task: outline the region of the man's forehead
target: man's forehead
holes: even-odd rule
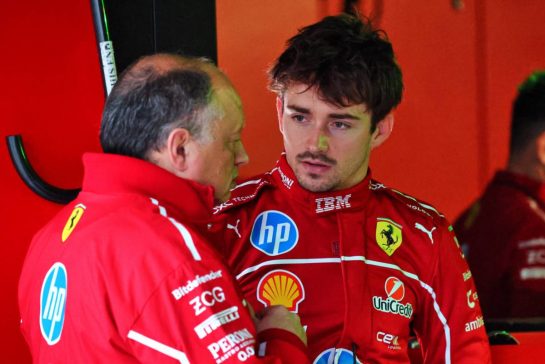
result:
[[[337,110],[342,113],[368,113],[368,108],[366,103],[352,103],[348,101],[343,104],[345,105],[340,105],[333,100],[329,99],[322,93],[318,87],[299,83],[293,83],[287,87],[282,97],[283,101],[285,107],[295,109],[300,108],[304,108],[304,106],[299,104],[303,98],[298,96],[311,96],[314,101],[318,100],[320,102],[326,104],[331,109]]]
[[[162,74],[177,68],[184,66],[184,58],[173,55],[161,54],[155,54],[157,55],[148,56],[143,58],[135,65],[134,69],[137,70],[145,68],[152,68],[158,73]]]

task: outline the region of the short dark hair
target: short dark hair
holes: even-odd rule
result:
[[[513,104],[511,126],[511,137],[510,144],[511,154],[519,152],[524,150],[526,146],[545,130],[545,70],[540,70],[532,73],[519,87],[517,96]]]
[[[317,88],[322,98],[332,104],[345,107],[355,104],[365,103],[372,115],[372,128],[400,103],[403,90],[402,73],[396,62],[392,46],[384,32],[373,28],[369,20],[346,14],[335,16],[329,16],[318,22],[299,30],[298,34],[288,40],[286,49],[275,62],[269,72],[269,88],[282,95],[293,81]]]
[[[103,113],[100,134],[100,141],[104,152],[124,155],[146,160],[150,151],[160,149],[166,141],[170,132],[175,128],[184,128],[197,138],[203,138],[206,131],[217,110],[211,103],[212,95],[212,85],[210,77],[207,73],[194,67],[185,68],[181,67],[163,72],[152,65],[140,67],[137,62],[124,72],[111,92],[107,100]]]

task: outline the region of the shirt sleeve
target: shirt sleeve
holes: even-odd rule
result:
[[[181,266],[165,278],[147,301],[127,334],[127,341],[134,356],[144,363],[243,363],[308,363],[305,346],[298,337],[284,330],[265,331],[258,337],[248,310],[235,287],[233,279],[224,267],[207,267],[201,262],[192,262]]]
[[[440,231],[440,238],[435,242],[437,251],[429,287],[426,283],[421,283],[424,290],[429,291],[426,295],[420,311],[420,318],[416,320],[414,328],[421,343],[425,363],[491,363],[490,351],[482,314],[479,303],[478,296],[472,276],[452,229],[446,221],[442,220],[439,227]]]

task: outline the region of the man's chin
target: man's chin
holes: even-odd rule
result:
[[[329,181],[323,180],[320,176],[314,175],[309,175],[304,178],[298,178],[299,184],[308,191],[317,193],[322,192],[326,192],[331,190],[334,188],[335,184]]]

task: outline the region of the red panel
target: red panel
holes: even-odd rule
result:
[[[545,332],[523,332],[519,333],[511,333],[519,341],[519,345],[496,345],[491,347],[492,357],[492,362],[495,364],[534,364],[543,363],[543,358],[545,358]]]
[[[404,99],[395,114],[396,122],[392,138],[374,152],[371,163],[375,177],[389,185],[433,204],[450,218],[474,196],[478,187],[476,177],[479,167],[474,160],[479,150],[476,135],[476,121],[475,112],[476,102],[474,62],[474,9],[469,3],[460,11],[453,9],[450,1],[411,2],[407,1],[393,2],[385,1],[381,27],[386,30],[393,44],[404,75],[405,91]]]
[[[488,128],[490,164],[486,169],[490,178],[495,169],[503,167],[507,163],[511,107],[512,100],[515,98],[518,85],[533,71],[537,69],[545,69],[545,28],[542,23],[545,18],[545,7],[542,0],[528,0],[522,1],[512,0],[496,1],[488,0],[486,7],[487,56],[486,79],[488,99]]]
[[[2,72],[2,89],[0,96],[0,109],[2,113],[1,131],[0,166],[2,173],[1,217],[2,231],[0,278],[4,290],[3,299],[0,303],[0,325],[3,329],[1,334],[2,362],[21,363],[31,363],[22,335],[19,332],[19,316],[17,306],[17,282],[23,259],[33,234],[58,210],[60,206],[47,202],[31,192],[20,180],[11,164],[5,145],[4,136],[11,134],[22,134],[29,158],[37,171],[49,182],[62,187],[78,187],[82,178],[81,155],[85,150],[98,150],[98,128],[104,96],[101,83],[89,2],[63,0],[54,2],[4,2],[0,14],[0,42],[4,51],[0,61]]]

